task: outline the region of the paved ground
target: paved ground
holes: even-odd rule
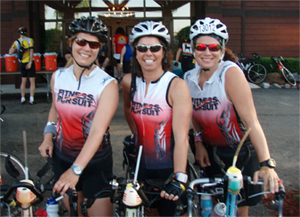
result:
[[[299,189],[299,94],[299,90],[273,89],[253,89],[253,94],[258,116],[267,138],[272,156],[277,162],[277,171],[280,177],[282,178],[287,189]],[[43,138],[43,131],[51,104],[47,101],[44,87],[40,87],[36,90],[43,93],[37,93],[35,98],[38,104],[32,105],[26,104],[22,106],[19,102],[19,90],[11,90],[11,88],[3,85],[1,88],[4,93],[1,97],[1,104],[6,105],[6,110],[1,118],[5,121],[1,123],[1,149],[7,151],[14,153],[22,159],[24,155],[22,132],[26,131],[27,136],[28,154],[28,165],[30,173],[34,176],[36,173],[47,160],[41,158],[37,149]],[[124,117],[122,108],[123,102],[121,93],[119,107],[110,125],[110,129],[114,155],[114,173],[119,176],[123,176],[122,163],[122,142],[124,137],[130,133]],[[268,211],[262,204],[250,209],[250,216],[266,216],[270,215]],[[190,153],[189,158],[193,159]]]

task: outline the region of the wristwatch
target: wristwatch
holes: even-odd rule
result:
[[[48,121],[46,125],[48,126],[51,125],[56,125],[56,123],[51,121],[50,121],[49,122]]]
[[[175,179],[174,177],[175,180],[185,184],[186,182],[187,184],[188,178],[187,174],[186,174],[179,172],[177,173],[175,173]]]
[[[273,159],[271,158],[267,160],[260,163],[259,164],[260,167],[266,166],[270,168],[275,168],[276,166],[276,161]]]
[[[79,166],[72,165],[71,167],[75,175],[81,175],[82,173],[82,168]]]

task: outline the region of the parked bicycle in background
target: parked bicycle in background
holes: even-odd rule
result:
[[[285,61],[283,57],[281,56],[277,58],[273,56],[271,58],[276,64],[279,70],[282,74],[287,82],[293,86],[297,85],[296,84],[296,80],[292,73],[284,66],[282,61]],[[273,64],[270,64],[271,68],[273,68]]]
[[[267,71],[265,67],[261,64],[257,63],[255,63],[254,59],[260,59],[260,55],[257,53],[252,53],[253,57],[252,59],[246,58],[244,58],[242,53],[241,53],[237,55],[238,57],[238,61],[237,63],[244,73],[248,81],[249,81],[252,83],[258,84],[264,81],[266,77],[267,73]]]

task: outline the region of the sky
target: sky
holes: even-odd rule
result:
[[[187,3],[172,13],[173,17],[182,17],[183,14],[186,17],[190,17],[190,3]],[[190,25],[190,20],[188,20],[178,19],[174,20],[174,33],[175,33],[179,31],[183,28]],[[143,5],[143,1],[139,0],[130,0],[126,5],[126,7],[129,7],[129,11],[131,7],[142,7]],[[45,6],[46,10],[45,16],[46,20],[49,19],[55,19],[55,10],[47,6]],[[105,3],[101,0],[93,0],[92,2],[92,6],[97,7],[106,7]],[[145,5],[149,7],[160,7],[157,3],[152,0],[145,0]],[[162,16],[161,12],[147,12],[147,17],[160,17]],[[48,29],[55,28],[55,24],[56,23],[52,22],[50,23],[46,23],[44,28]],[[135,17],[143,17],[143,12],[136,13]],[[90,14],[87,13],[82,13],[78,15],[75,17],[84,15],[86,16]],[[100,13],[96,12],[92,12],[92,15],[96,16]],[[112,1],[114,0],[109,0]]]

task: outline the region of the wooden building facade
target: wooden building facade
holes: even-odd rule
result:
[[[262,56],[278,56],[299,58],[299,1],[288,1],[268,0],[264,1],[236,0],[192,0],[188,1],[166,0],[153,0],[161,6],[163,16],[154,18],[156,20],[161,20],[169,29],[172,36],[173,28],[172,15],[171,11],[190,1],[190,17],[183,17],[190,19],[192,24],[198,19],[206,17],[217,18],[227,25],[229,36],[229,41],[227,45],[234,53],[242,53],[247,57],[252,57],[251,53],[257,52]],[[33,1],[27,0],[18,1],[13,0],[11,1],[1,1],[1,47],[0,54],[3,55],[7,53],[11,45],[18,37],[18,27],[25,26],[28,30],[28,36],[33,38],[35,42],[35,50],[40,53],[44,52],[43,40],[45,33],[44,3],[52,7],[64,13],[64,17],[62,21],[65,35],[67,25],[71,22],[74,17],[74,12],[83,11],[90,12],[104,9],[91,7],[79,9],[74,7],[82,0]],[[2,78],[0,83],[14,83],[16,79],[7,77],[6,79]],[[129,18],[128,22],[131,27],[135,24],[141,21],[141,19]],[[113,19],[103,17],[103,21],[111,28]],[[5,71],[4,60],[2,57],[2,71]],[[147,7],[142,10],[146,11],[155,9]],[[173,39],[171,48],[176,49]],[[105,3],[109,0],[103,0]],[[123,26],[127,28],[126,23]]]

